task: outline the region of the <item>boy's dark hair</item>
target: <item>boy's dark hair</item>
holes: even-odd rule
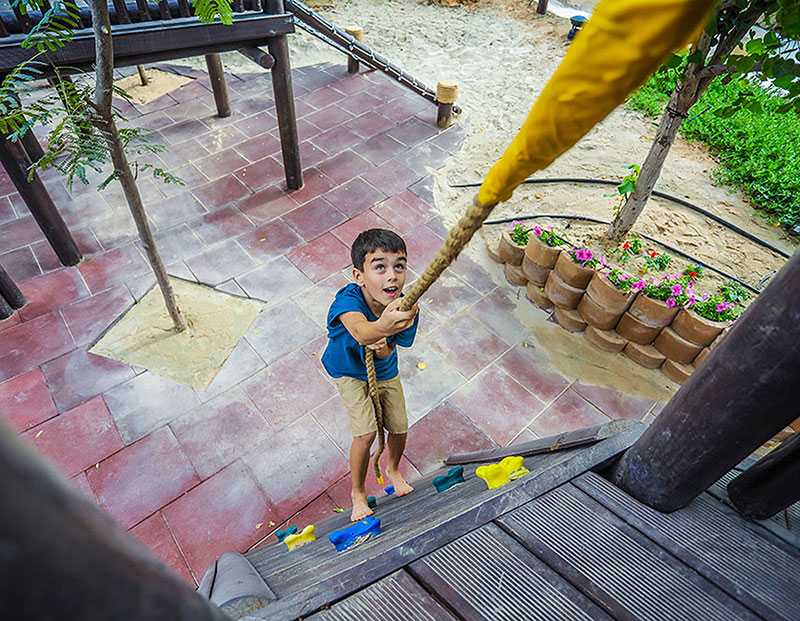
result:
[[[361,232],[355,240],[351,248],[351,259],[354,267],[360,271],[364,271],[364,263],[366,255],[377,250],[383,250],[387,252],[407,254],[406,244],[402,238],[391,230],[374,228]]]

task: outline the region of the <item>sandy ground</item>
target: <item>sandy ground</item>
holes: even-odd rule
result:
[[[455,222],[475,191],[450,188],[449,183],[479,181],[503,151],[523,121],[529,107],[565,53],[568,20],[551,15],[536,16],[536,3],[513,0],[485,0],[459,8],[400,0],[337,0],[335,6],[319,10],[341,26],[358,24],[365,28],[365,42],[432,86],[439,79],[455,79],[460,85],[463,124],[467,133],[463,149],[438,172],[435,187],[436,205],[448,225]],[[649,205],[634,230],[650,235],[754,284],[778,269],[786,260],[678,205],[655,199]],[[679,140],[670,153],[659,183],[658,189],[688,199],[792,253],[796,244],[779,229],[769,225],[738,191],[713,184],[710,174],[717,165],[704,148]],[[656,123],[624,107],[617,110],[557,162],[537,176],[618,178],[625,174],[627,164],[643,161],[654,136]],[[497,207],[495,217],[534,213],[580,214],[609,220],[614,199],[613,187],[564,185],[522,186],[508,203]],[[345,62],[339,53],[301,31],[290,39],[294,66],[330,61]],[[252,72],[258,67],[234,52],[223,57],[228,70]],[[593,0],[567,0],[570,6],[589,11],[596,4]]]

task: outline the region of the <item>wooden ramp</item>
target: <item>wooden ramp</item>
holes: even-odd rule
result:
[[[591,446],[532,456],[525,460],[531,474],[500,489],[489,491],[468,466],[464,484],[437,495],[428,479],[417,482],[414,494],[406,498],[384,498],[376,511],[385,533],[350,551],[336,554],[326,534],[348,524],[345,514],[317,525],[318,541],[290,553],[277,541],[253,550],[247,556],[267,584],[273,599],[243,619],[420,620],[632,619],[661,620],[800,619],[800,550],[761,525],[746,522],[715,496],[707,493],[687,508],[665,516],[636,502],[594,472],[637,440],[644,426],[631,422],[615,426],[615,433]]]

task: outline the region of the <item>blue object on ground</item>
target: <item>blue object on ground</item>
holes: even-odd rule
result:
[[[456,485],[464,482],[463,473],[464,469],[463,466],[454,466],[448,470],[447,475],[440,475],[434,478],[432,482],[438,493],[444,492]]]
[[[283,542],[286,537],[290,535],[295,534],[299,531],[296,525],[290,525],[285,529],[276,531],[275,534],[279,542]]]
[[[335,547],[338,552],[344,551],[370,537],[381,535],[380,520],[373,516],[369,516],[346,528],[333,532],[328,535],[329,540]]]
[[[576,15],[570,18],[571,26],[572,26],[570,30],[567,35],[567,40],[569,41],[573,40],[577,33],[580,31],[587,21],[587,18],[581,15]]]
[[[385,486],[384,490],[387,495],[392,495],[395,493],[395,489],[393,485],[390,485],[386,487]]]

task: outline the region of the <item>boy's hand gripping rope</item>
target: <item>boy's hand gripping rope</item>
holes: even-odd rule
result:
[[[435,257],[404,297],[400,307],[401,311],[409,311],[419,299],[457,257],[491,213],[497,203],[486,205],[479,203],[477,195],[467,212],[449,232],[447,238]],[[385,448],[382,407],[378,391],[373,350],[366,348],[365,354],[368,382],[368,390],[373,406],[377,428],[378,447],[372,463],[378,484],[383,485],[384,481],[380,467],[380,458]]]

